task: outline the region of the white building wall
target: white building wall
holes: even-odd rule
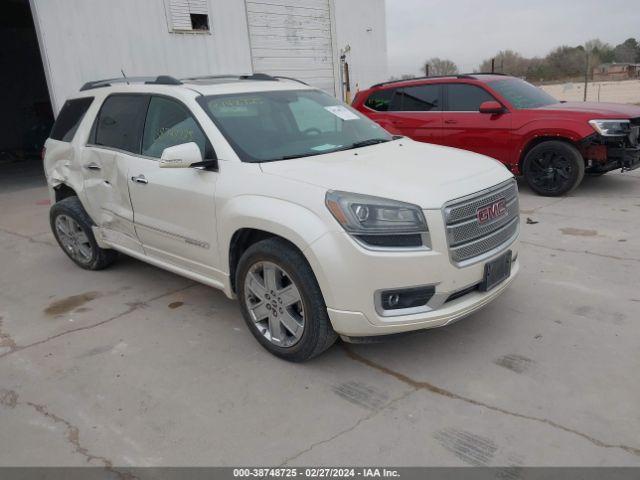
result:
[[[349,64],[352,96],[354,96],[357,88],[364,89],[376,83],[388,80],[385,0],[334,0],[334,6],[337,50],[340,51],[348,45],[352,48],[346,55],[346,60]]]
[[[251,73],[251,62],[244,0],[208,0],[209,7],[210,33],[170,33],[164,0],[31,0],[54,111],[58,112],[65,100],[80,88],[87,81],[120,76],[121,68],[129,76],[168,74],[178,77],[222,73]]]
[[[37,31],[54,112],[58,112],[66,99],[74,94],[86,81],[118,77],[122,68],[129,77],[168,74],[176,77],[228,73],[251,73],[253,69],[245,0],[198,0],[208,6],[210,33],[172,33],[165,0],[30,0]],[[329,0],[334,21],[331,27],[334,73],[338,71],[338,52],[348,44],[352,47],[346,58],[350,65],[352,91],[355,95],[357,84],[362,88],[387,79],[387,60],[385,10],[385,0]],[[302,0],[299,6],[291,7],[291,0],[269,0],[270,4],[286,7],[287,11],[297,13],[303,5],[313,6],[328,0]],[[294,22],[285,33],[295,31],[297,26]],[[265,27],[278,33],[277,25]]]

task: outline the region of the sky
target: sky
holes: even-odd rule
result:
[[[448,58],[454,61],[462,72],[472,72],[485,59],[491,57],[500,50],[512,49],[526,56],[544,56],[555,47],[563,44],[575,46],[594,38],[615,45],[630,37],[640,38],[640,0],[415,0],[386,0],[386,10],[389,74],[396,76],[406,73],[419,74],[426,59],[433,57]]]

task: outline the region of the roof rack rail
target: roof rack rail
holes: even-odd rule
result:
[[[283,76],[277,76],[273,77],[276,79],[280,79],[294,81],[304,85],[309,86],[309,84],[299,79],[291,77]]]
[[[227,79],[248,80],[268,81],[289,80],[294,81],[308,86],[308,84],[296,78],[284,76],[274,76],[263,73],[255,73],[251,74],[230,74],[212,75],[194,76],[181,79],[184,81],[207,80]]]
[[[263,73],[252,73],[254,74],[240,76],[240,79],[245,80],[254,80],[273,81],[273,80],[277,81],[277,77],[273,77],[273,76]]]
[[[415,81],[419,80],[423,80],[443,78],[461,78],[459,79],[472,78],[478,75],[493,75],[508,76],[508,74],[501,73],[481,72],[476,73],[472,73],[454,74],[448,75],[428,76],[424,76],[405,79],[393,80],[388,81],[379,83],[372,86],[371,88],[379,87],[380,86],[398,83]]]
[[[92,81],[85,83],[80,89],[80,91],[84,91],[97,88],[107,87],[114,84],[131,83],[140,83],[162,85],[182,85],[181,81],[171,76],[164,75],[153,77],[122,77],[107,79]]]
[[[270,75],[262,73],[255,73],[251,74],[230,74],[210,75],[196,76],[184,78],[183,80],[205,80],[226,79],[249,80],[271,80],[269,81],[277,80],[278,77],[274,77]]]
[[[487,75],[504,76],[509,76],[509,74],[502,73],[496,72],[476,72],[474,73],[469,73],[459,74],[458,77],[461,78],[466,78],[470,77]]]
[[[181,79],[184,81],[195,80],[218,79],[233,78],[237,78],[235,79],[242,77],[242,75],[230,74],[223,74],[219,75],[208,75],[196,76],[188,77]]]

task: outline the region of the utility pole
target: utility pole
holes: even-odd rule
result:
[[[428,77],[429,77],[429,66],[428,62],[425,66],[425,76]]]
[[[491,72],[492,74],[495,73],[495,58],[492,58],[491,63]]]
[[[345,60],[344,65],[344,73],[345,95],[345,103],[350,104],[351,104],[351,94],[350,77],[349,64]]]
[[[584,92],[584,100],[582,101],[586,102],[587,100],[588,79],[589,65],[589,53],[587,50],[586,54],[585,67],[585,71]]]

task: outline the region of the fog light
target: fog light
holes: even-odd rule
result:
[[[387,303],[390,308],[394,308],[399,304],[400,300],[400,295],[397,293],[392,293],[387,296]]]
[[[383,310],[395,310],[413,308],[425,306],[429,301],[435,292],[435,286],[424,286],[402,289],[388,290],[380,292],[380,304]]]

